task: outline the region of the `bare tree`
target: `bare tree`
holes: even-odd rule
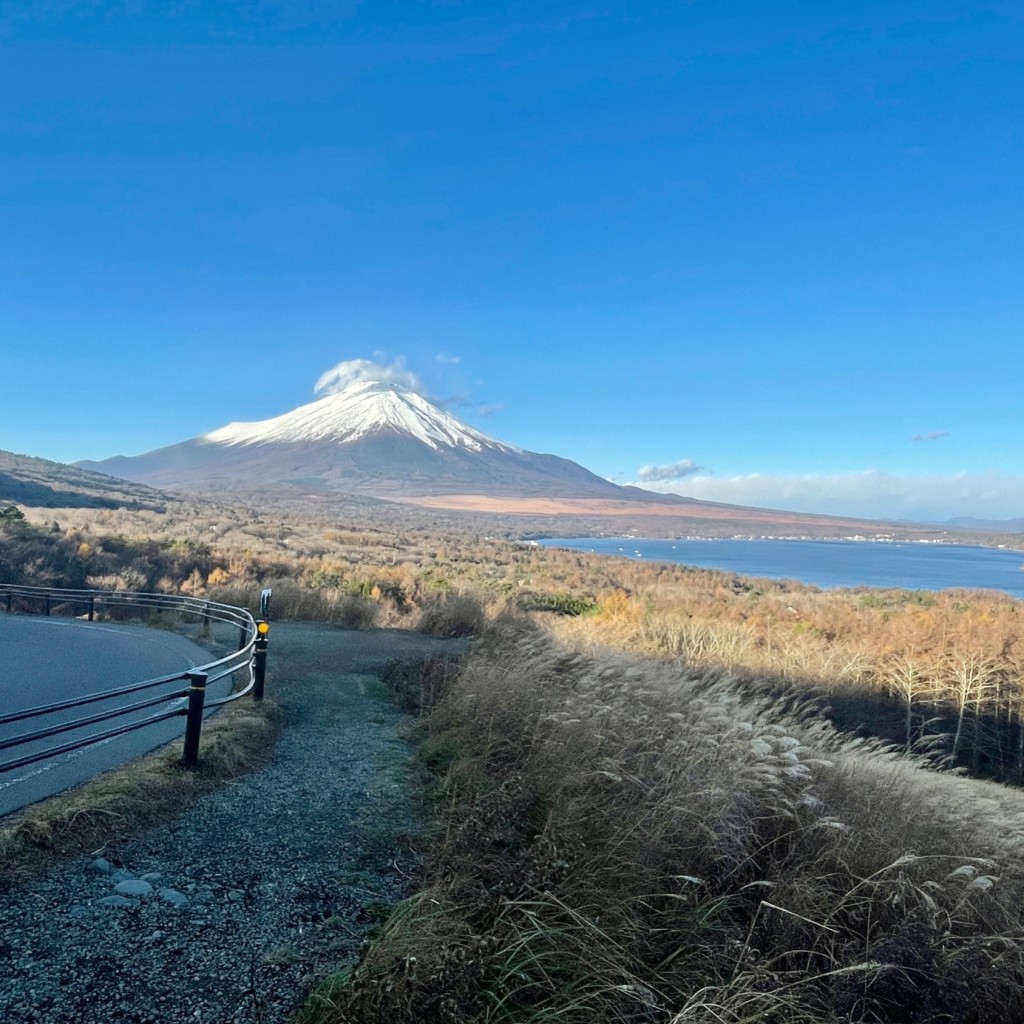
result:
[[[892,659],[885,669],[884,678],[892,693],[900,697],[905,707],[905,746],[908,751],[913,745],[913,714],[915,702],[919,704],[929,695],[933,695],[936,690],[920,659],[905,653]]]
[[[992,661],[976,653],[964,654],[954,654],[949,660],[946,677],[957,714],[957,725],[953,741],[952,752],[954,759],[958,756],[961,748],[964,718],[968,707],[973,710],[975,721],[975,760],[979,754],[980,727],[982,707],[987,698],[993,693],[997,678]]]

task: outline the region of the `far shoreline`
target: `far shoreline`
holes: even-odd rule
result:
[[[683,566],[738,575],[754,579],[785,580],[825,589],[972,590],[997,592],[1024,601],[1024,567],[1019,549],[950,540],[852,537],[834,538],[802,537],[719,537],[651,538],[627,535],[559,537],[531,537],[520,542],[530,546],[559,549],[612,558],[624,558],[632,562]],[[874,545],[872,557],[851,559],[843,550],[864,545],[865,552],[873,549],[864,542]],[[693,548],[705,544],[720,545],[717,552],[699,557]],[[748,544],[759,546],[739,557],[737,549]],[[792,545],[785,558],[778,558],[784,545]],[[826,547],[834,548],[834,558],[821,554]],[[690,545],[690,549],[676,551],[676,545]]]

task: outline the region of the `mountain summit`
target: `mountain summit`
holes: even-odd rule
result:
[[[249,489],[279,482],[308,489],[349,491],[383,498],[399,498],[452,495],[513,496],[520,498],[585,498],[666,500],[660,496],[610,483],[575,463],[553,455],[530,452],[480,432],[441,409],[404,384],[387,379],[369,379],[363,374],[321,398],[275,418],[251,423],[231,423],[204,436],[136,456],[119,456],[98,462],[81,462],[79,466],[154,486],[172,488],[195,486]]]
[[[270,420],[251,423],[232,423],[205,436],[203,440],[217,444],[240,445],[279,443],[332,442],[345,445],[376,434],[387,434],[415,439],[436,450],[448,448],[479,452],[486,448],[516,453],[523,450],[499,441],[471,428],[416,394],[397,384],[358,380],[342,390]]]

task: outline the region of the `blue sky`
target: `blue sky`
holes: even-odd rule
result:
[[[265,419],[310,400],[319,375],[343,360],[368,359],[414,372],[430,394],[476,427],[533,450],[556,452],[608,477],[718,500],[879,517],[1024,516],[1021,384],[1024,379],[1024,10],[1019,3],[894,2],[458,2],[17,2],[0,3],[0,447],[66,461],[142,452],[239,420]]]

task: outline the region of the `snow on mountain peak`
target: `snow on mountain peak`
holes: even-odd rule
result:
[[[444,448],[460,448],[478,452],[488,448],[510,452],[521,452],[519,448],[500,441],[470,427],[397,382],[360,379],[309,404],[272,419],[249,423],[232,423],[204,436],[204,441],[231,446],[275,443],[318,442],[349,443],[373,434],[392,433],[413,438],[436,450]]]

